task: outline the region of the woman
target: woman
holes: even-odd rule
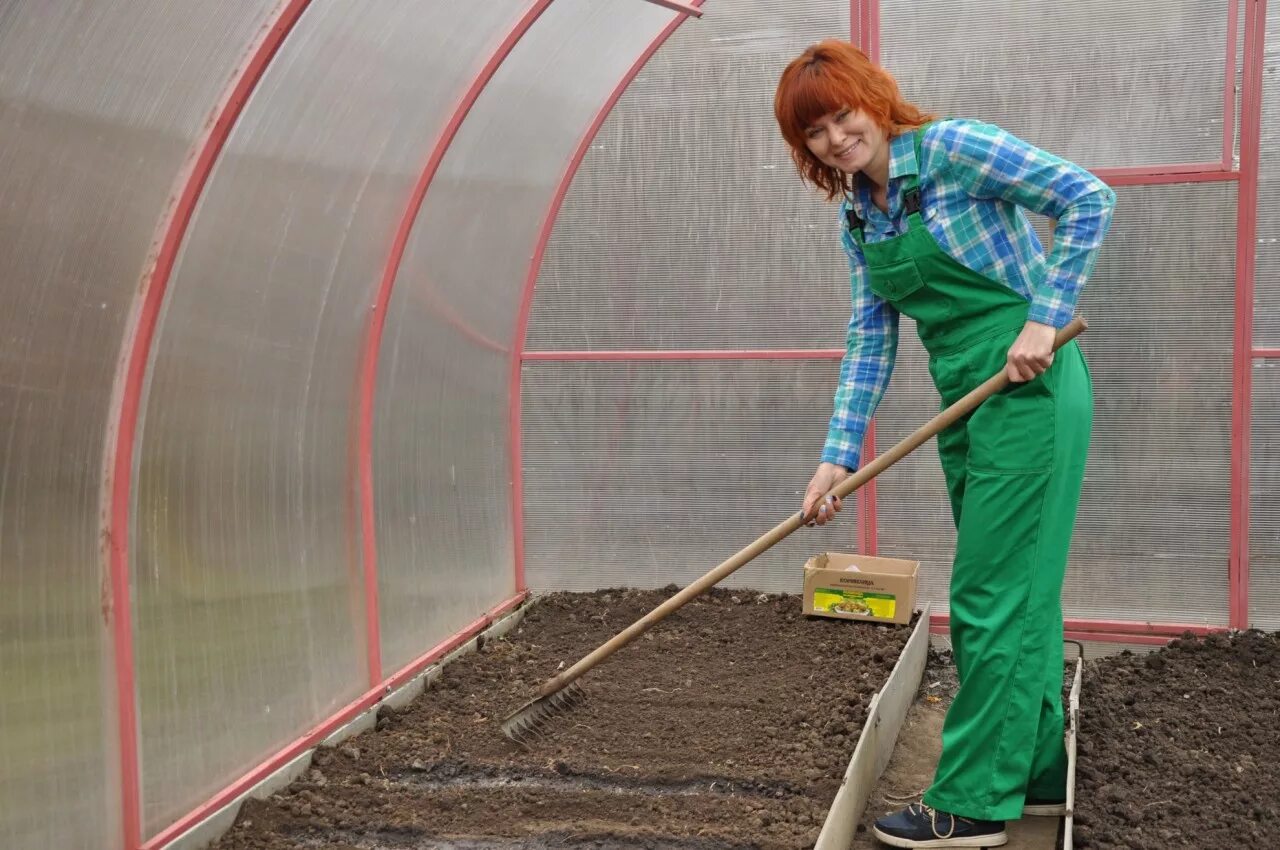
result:
[[[876,837],[894,847],[990,847],[1006,844],[1004,821],[1028,814],[1061,814],[1066,806],[1062,710],[1063,626],[1060,597],[1091,429],[1091,385],[1083,357],[1074,342],[1053,354],[1055,331],[1068,323],[1110,221],[1115,195],[1098,178],[987,123],[935,119],[903,100],[892,77],[847,42],[825,41],[808,49],[784,70],[777,92],[774,112],[802,177],[833,200],[840,195],[842,239],[851,267],[853,311],[825,451],[805,494],[804,513],[820,526],[833,519],[841,504],[821,497],[857,467],[864,431],[884,392],[895,360],[899,314],[915,319],[943,405],[952,403],[1003,367],[1013,383],[937,438],[958,536],[951,587],[950,630],[961,685],[944,724],[942,753],[932,785],[919,803],[876,822]],[[1046,256],[1023,209],[1057,219],[1053,250]]]

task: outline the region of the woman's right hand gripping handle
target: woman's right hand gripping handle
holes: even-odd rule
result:
[[[836,514],[842,509],[842,500],[833,497],[819,503],[828,492],[852,473],[845,467],[823,461],[818,467],[805,492],[803,507],[803,515],[808,526],[823,525],[834,520]]]

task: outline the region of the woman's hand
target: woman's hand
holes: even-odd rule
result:
[[[835,486],[851,474],[845,467],[830,463],[824,462],[819,465],[806,490],[803,505],[803,515],[807,520],[806,525],[823,525],[833,520],[842,507],[842,500],[833,498],[819,506],[819,501]]]
[[[1006,372],[1011,382],[1023,382],[1031,380],[1049,368],[1053,361],[1054,356],[1053,345],[1056,338],[1056,329],[1049,325],[1028,321],[1007,354]]]

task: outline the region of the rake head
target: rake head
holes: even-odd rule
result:
[[[553,717],[578,705],[585,701],[585,692],[576,680],[564,688],[526,703],[501,722],[502,733],[514,742],[527,746],[532,742],[546,736],[546,725]]]

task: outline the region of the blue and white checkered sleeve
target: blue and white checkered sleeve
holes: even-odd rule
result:
[[[1036,285],[1028,319],[1060,328],[1072,319],[1080,293],[1096,261],[1097,253],[1110,226],[1116,196],[1112,189],[1085,169],[1038,148],[993,125],[972,121],[952,121],[942,128],[941,141],[948,155],[950,171],[970,193],[979,198],[1001,198],[1056,220],[1052,249],[1046,260],[1045,278]]]
[[[844,240],[851,270],[852,312],[848,326],[845,355],[842,361],[839,381],[822,460],[856,470],[859,466],[864,434],[889,382],[896,357],[899,321],[899,314],[892,306],[871,291],[866,266],[860,251],[845,232]]]

